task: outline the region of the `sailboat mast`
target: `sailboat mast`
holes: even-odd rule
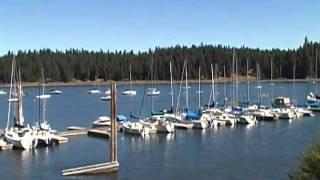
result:
[[[154,88],[153,73],[153,58],[152,56],[151,63],[151,85],[152,87],[151,86],[152,90],[151,88],[150,90],[152,94],[154,89],[153,88]],[[153,104],[153,96],[151,93],[151,111],[152,113],[154,109]]]
[[[184,70],[185,72],[186,66],[186,60],[184,60],[183,65],[181,76],[180,82],[178,95],[176,108],[175,112],[178,112],[180,104],[180,99],[181,91],[183,84]]]
[[[273,58],[271,58],[271,68],[270,66],[271,70],[271,76],[270,74],[271,78],[271,100],[273,100],[273,93],[274,95],[273,88]]]
[[[45,94],[45,85],[44,74],[44,70],[42,67],[42,73],[41,74],[42,78],[41,82],[42,80],[42,94]]]
[[[130,115],[132,112],[132,93],[131,95],[132,91],[131,74],[131,64],[130,62],[129,69],[129,83],[130,89],[129,93],[130,97],[129,96],[130,106]]]
[[[261,84],[259,79],[260,77],[260,70],[258,62],[256,65],[256,78],[257,84],[258,98],[258,103],[260,107],[261,104]]]
[[[249,90],[250,92],[249,85],[250,85],[249,82],[249,61],[247,57],[246,66],[247,64],[246,70],[247,68],[247,100],[248,104],[250,101],[249,92],[250,94]]]
[[[318,91],[318,84],[317,86],[318,82],[317,84],[318,77],[317,72],[317,55],[318,57],[317,53],[317,49],[316,51],[316,55],[315,68],[315,79],[316,91],[315,92],[317,95]]]
[[[187,60],[186,62],[186,67],[185,65],[186,70],[185,68],[185,74],[186,80],[185,80],[186,94],[186,108],[188,112],[188,82],[187,78],[188,80],[187,75],[187,68],[188,70],[187,65]]]
[[[215,102],[215,94],[214,81],[213,66],[211,63],[211,76],[212,90],[212,98],[214,104]]]
[[[38,120],[40,126],[41,118],[41,100],[40,102],[41,98],[40,100],[41,92],[41,81],[42,81],[40,77],[39,79],[38,94],[39,98],[38,99],[38,114],[39,118],[38,116],[39,119]]]
[[[235,65],[236,73],[236,78],[235,76],[236,80],[236,106],[239,106],[238,101],[239,103],[239,89],[238,74],[238,59],[237,56],[235,60],[236,66]]]
[[[296,103],[295,100],[296,102],[296,98],[295,85],[295,76],[296,66],[294,63],[293,70],[293,95],[295,105]]]
[[[201,81],[200,83],[201,79],[201,69],[199,65],[199,75],[198,90],[198,103],[199,111],[201,108]]]
[[[172,70],[172,65],[170,60],[170,81],[171,95],[171,108],[173,111],[173,102],[174,104],[173,99],[173,85]]]
[[[235,53],[233,48],[232,66],[232,106],[234,106],[234,98],[235,94],[234,89],[234,73],[235,59],[234,60],[235,56]]]
[[[215,93],[215,80],[214,82],[215,78],[218,78],[218,66],[216,62],[215,67],[215,71],[213,80],[212,85],[213,83],[213,87],[214,91],[213,89],[214,95],[214,102],[217,98],[218,101],[219,97],[218,99],[218,94]]]
[[[227,93],[226,89],[227,91],[226,86],[226,71],[225,64],[223,69],[224,77],[224,105],[227,105],[225,104],[227,100]]]
[[[129,68],[129,79],[130,87],[130,91],[133,91],[132,90],[132,84],[131,79],[132,81],[131,77],[132,79],[131,74],[131,68],[132,68],[130,63]],[[132,92],[130,92],[130,93],[131,93]]]
[[[12,65],[11,70],[10,87],[9,94],[9,99],[12,98],[13,82],[14,73],[15,61],[15,55],[13,55]],[[6,128],[7,129],[9,128],[9,124],[11,111],[11,100],[9,100],[8,107],[7,121]]]
[[[18,90],[18,114],[17,123],[19,126],[23,126],[24,124],[23,109],[23,105],[22,90],[21,77],[21,73],[19,68],[18,72],[19,78],[18,76],[19,81]]]

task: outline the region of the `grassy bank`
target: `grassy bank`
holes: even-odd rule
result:
[[[296,170],[292,171],[288,174],[289,178],[295,180],[307,180],[320,179],[320,139],[316,141],[307,148],[300,157],[298,166]]]

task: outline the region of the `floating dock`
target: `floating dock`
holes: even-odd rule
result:
[[[100,137],[101,138],[109,138],[110,136],[110,132],[106,129],[90,129],[92,130],[88,130],[87,135],[88,133],[88,136]]]
[[[106,172],[118,171],[119,167],[119,163],[116,161],[114,162],[110,162],[98,164],[86,166],[74,168],[62,170],[62,175],[65,176],[75,175],[86,174],[107,173]]]
[[[76,136],[81,135],[87,135],[88,129],[79,129],[77,130],[69,130],[65,132],[61,132],[56,135],[58,135],[64,137]]]
[[[68,142],[68,138],[66,137],[61,136],[57,135],[53,135],[52,133],[51,138],[56,144],[60,144],[67,143]]]

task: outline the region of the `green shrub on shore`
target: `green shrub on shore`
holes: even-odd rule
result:
[[[320,180],[320,140],[317,140],[316,142],[311,145],[304,151],[299,160],[299,162],[298,166],[296,170],[291,172],[288,174],[290,179],[300,180],[311,179],[316,179]]]

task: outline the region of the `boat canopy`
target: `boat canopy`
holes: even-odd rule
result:
[[[291,99],[288,97],[278,97],[272,102],[272,106],[276,108],[282,108],[291,106]]]
[[[200,119],[201,115],[202,115],[201,112],[202,111],[188,111],[186,117],[187,120],[196,120]]]
[[[151,114],[152,116],[157,115],[164,115],[164,112],[156,112],[152,111]]]
[[[127,117],[124,115],[117,115],[116,118],[117,121],[119,122],[123,121],[127,121]]]

